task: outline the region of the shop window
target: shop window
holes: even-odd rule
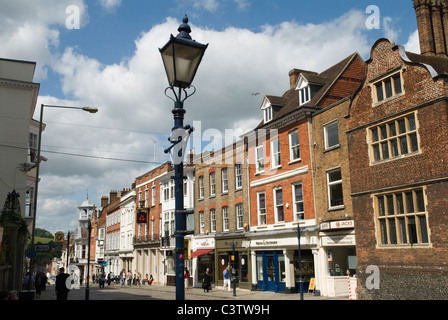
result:
[[[239,266],[240,272],[239,271],[240,278],[238,279],[242,282],[248,282],[249,280],[248,260],[248,255],[246,254],[240,254],[239,257],[238,262],[239,260]]]
[[[347,269],[352,277],[356,272],[356,250],[354,246],[342,246],[340,247],[331,247],[327,252],[328,270],[329,276],[347,276]]]
[[[301,263],[302,279],[305,285],[309,284],[310,279],[315,277],[314,274],[314,263],[313,256],[311,250],[301,250]],[[294,268],[295,282],[299,284],[300,277],[299,262],[298,251],[296,250],[294,254]]]

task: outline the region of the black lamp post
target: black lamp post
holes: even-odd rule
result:
[[[90,294],[89,280],[90,276],[90,255],[91,237],[91,233],[92,227],[90,219],[89,218],[88,225],[88,243],[87,262],[87,274],[85,292],[85,300],[89,300]]]
[[[232,270],[233,288],[233,296],[236,296],[236,277],[235,260],[235,242],[232,242]]]
[[[70,244],[70,231],[68,231],[67,238],[67,249],[66,266],[66,270],[69,270],[69,254],[70,250],[69,252]]]
[[[183,191],[183,159],[185,154],[186,140],[193,129],[189,126],[184,127],[183,122],[185,111],[183,107],[183,102],[189,97],[195,93],[195,87],[191,95],[187,93],[186,89],[190,88],[202,58],[208,45],[204,45],[192,40],[190,35],[191,29],[188,23],[188,18],[186,14],[182,23],[178,29],[179,33],[175,38],[172,34],[167,44],[158,51],[160,51],[169,83],[169,87],[165,90],[165,94],[169,89],[173,92],[175,99],[171,98],[175,103],[174,108],[172,111],[174,118],[174,126],[172,130],[172,134],[169,141],[173,144],[164,152],[167,153],[175,147],[172,155],[175,173],[174,179],[175,183],[175,236],[176,242],[175,251],[176,267],[175,265],[176,279],[176,300],[184,300],[185,296],[184,279],[184,258],[183,245],[186,228],[186,211],[184,210]]]
[[[298,250],[299,268],[299,286],[300,300],[304,300],[303,289],[303,283],[302,272],[301,263],[302,265],[301,256],[301,229],[299,225],[297,230],[298,244]]]

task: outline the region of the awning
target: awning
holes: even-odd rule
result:
[[[206,254],[214,250],[213,248],[211,249],[199,249],[191,253],[191,258],[194,258],[200,256],[204,254]]]

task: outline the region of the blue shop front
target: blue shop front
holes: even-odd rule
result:
[[[303,286],[305,293],[308,289],[310,280],[315,277],[315,266],[317,262],[317,251],[316,238],[315,234],[310,234],[302,235],[301,240],[300,260],[299,257],[297,234],[292,230],[284,232],[276,233],[267,232],[263,234],[259,234],[251,239],[250,245],[253,261],[252,289],[256,290],[287,293],[295,293],[299,292],[299,288],[300,270],[302,276]],[[301,270],[298,266],[301,265]]]

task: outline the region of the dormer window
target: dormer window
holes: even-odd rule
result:
[[[300,105],[302,105],[310,101],[311,100],[310,87],[308,85],[305,87],[300,89],[299,91],[300,101]]]
[[[317,74],[317,73],[309,71],[305,71],[307,72],[302,72],[298,79],[297,84],[295,88],[298,92],[299,96],[299,105],[301,106],[311,101],[318,91],[322,88],[326,81],[326,78]]]
[[[273,110],[272,106],[269,106],[264,109],[264,121],[265,123],[271,121],[273,117]]]
[[[310,85],[307,79],[302,74],[299,78],[296,89],[299,93],[299,105],[303,105],[311,100],[312,95]]]
[[[261,106],[261,110],[263,111],[264,115],[264,123],[268,123],[274,119],[276,115],[286,103],[287,101],[286,99],[282,97],[270,96],[265,96],[265,97]]]

